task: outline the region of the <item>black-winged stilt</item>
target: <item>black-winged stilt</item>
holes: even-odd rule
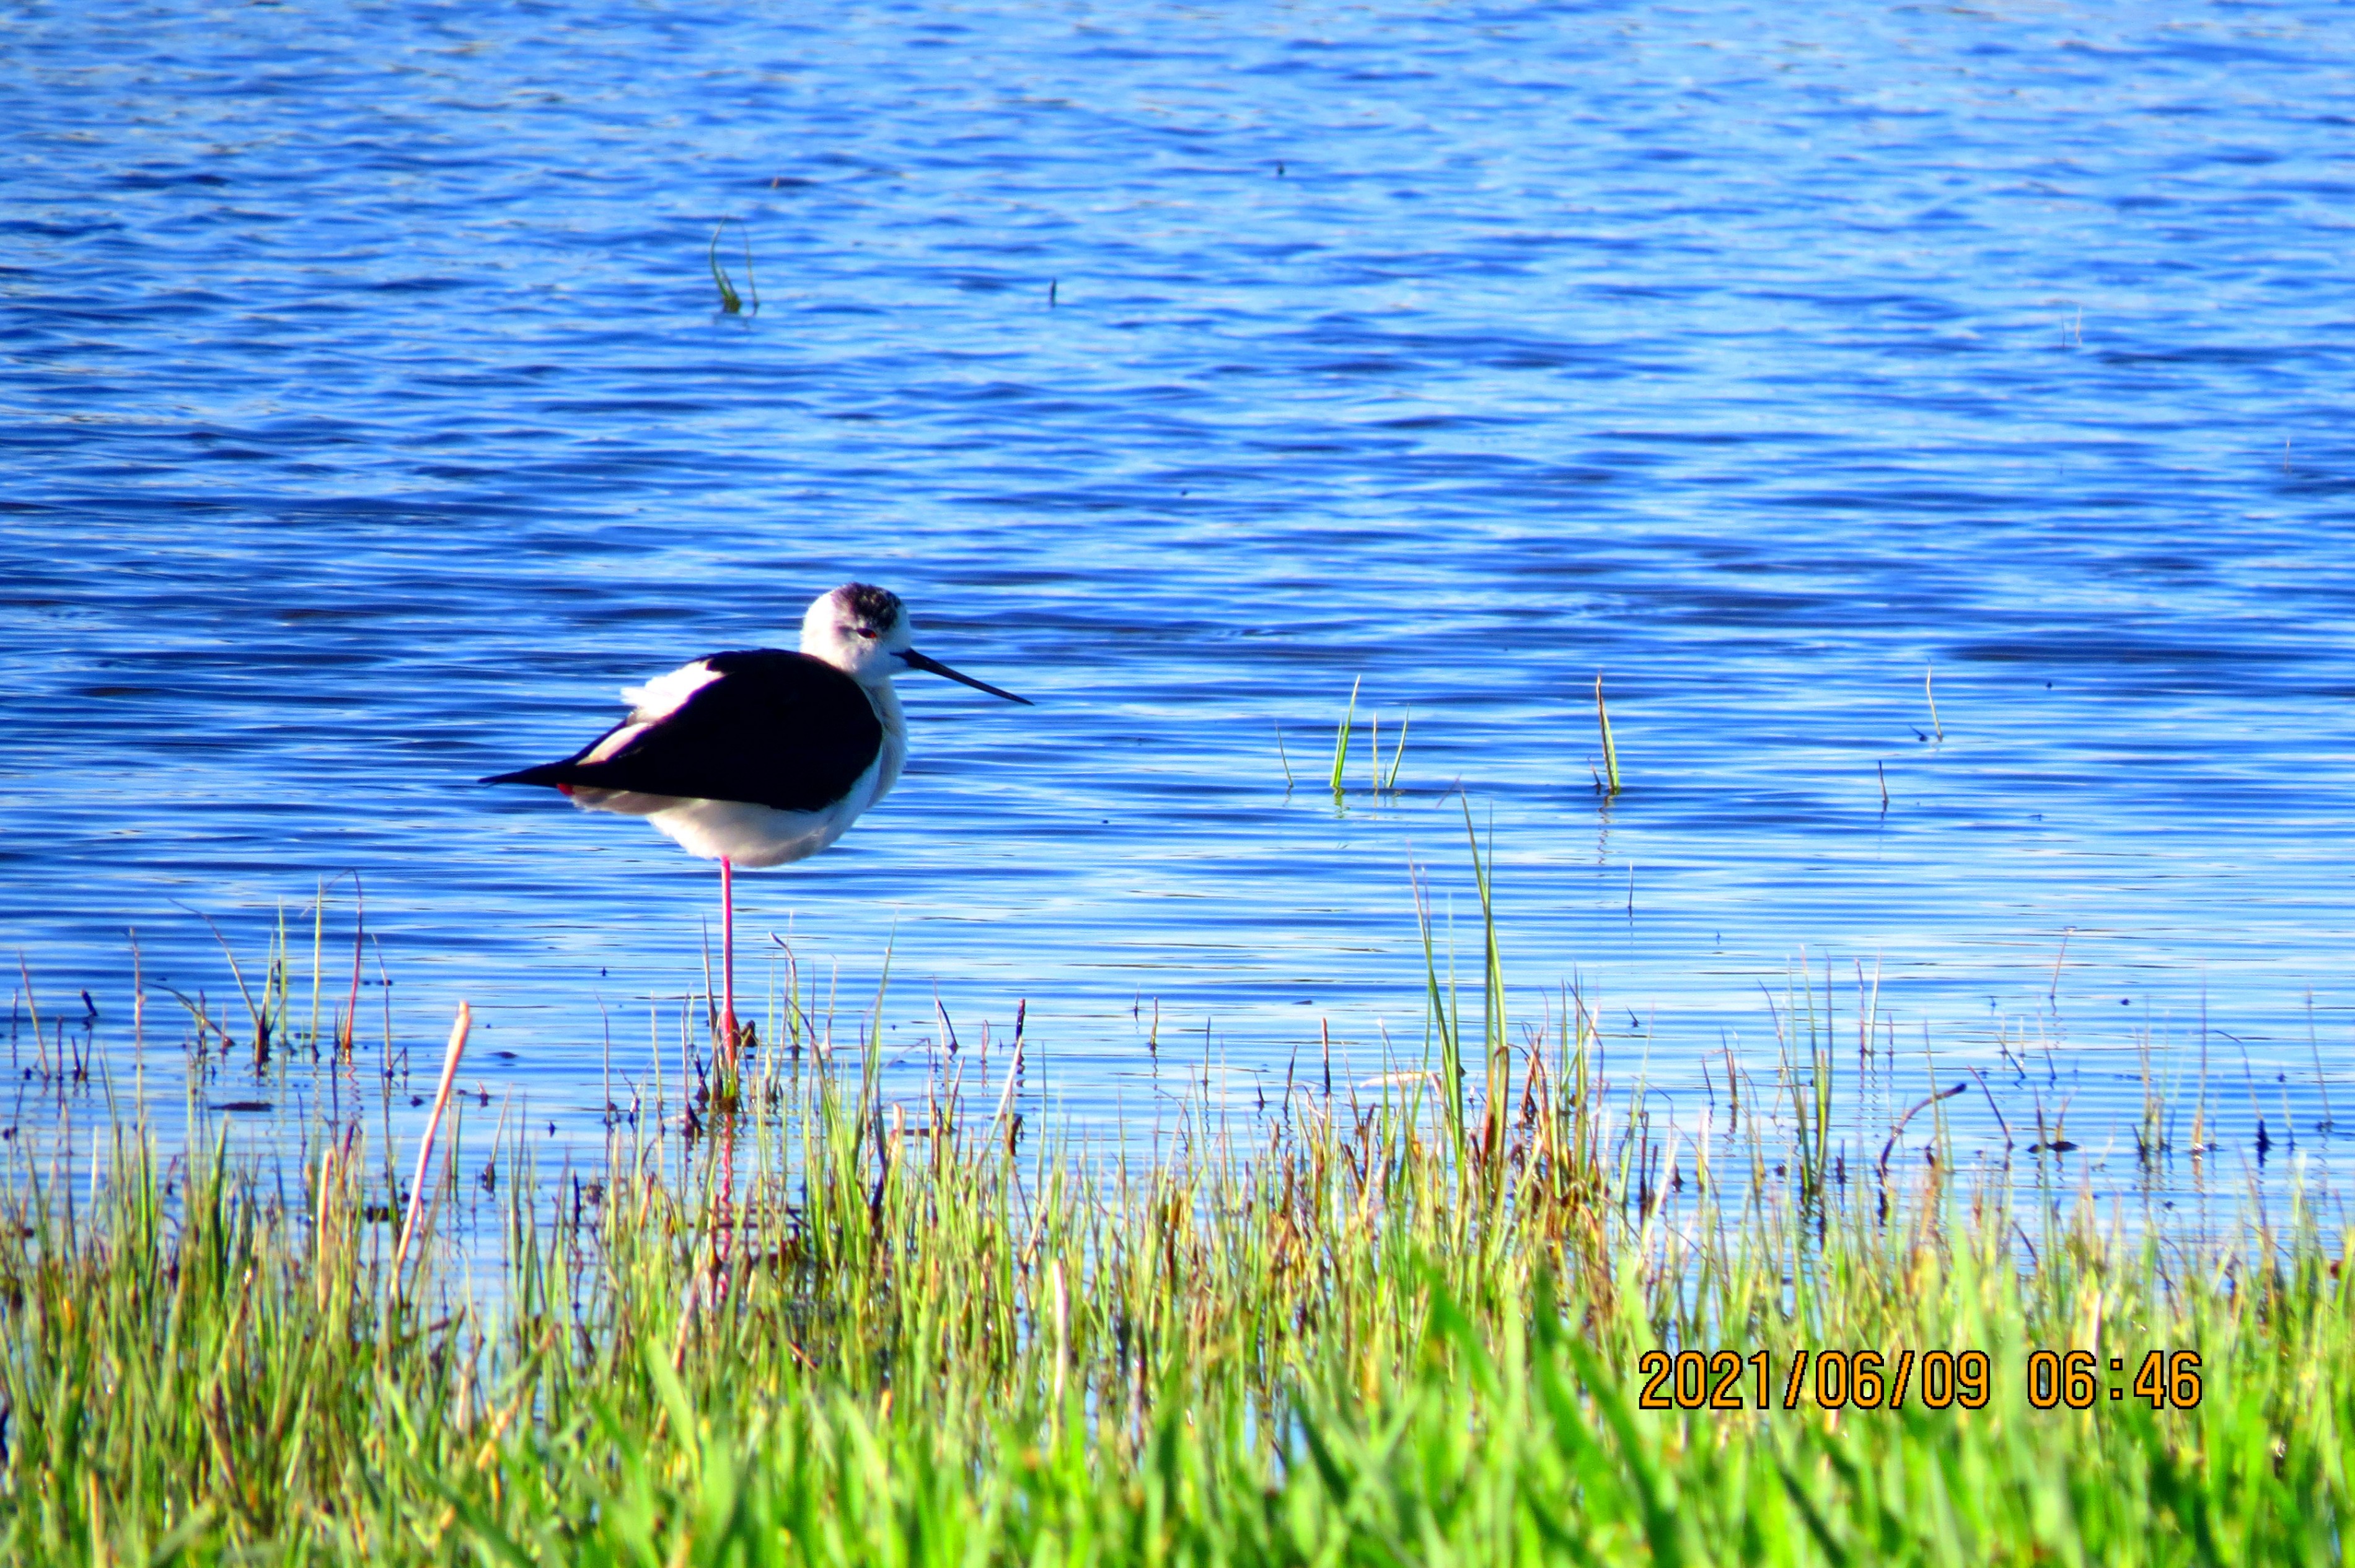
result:
[[[485,778],[483,783],[552,785],[583,808],[642,816],[694,855],[720,860],[723,901],[724,1029],[730,1083],[739,1037],[732,996],[732,872],[735,866],[771,867],[804,859],[828,847],[892,787],[904,762],[907,730],[890,678],[902,667],[932,672],[1017,703],[1028,700],[950,668],[911,647],[906,609],[898,596],[871,585],[851,582],[816,598],[804,615],[800,652],[758,649],[709,655],[623,693],[632,710],[621,722],[567,759]]]

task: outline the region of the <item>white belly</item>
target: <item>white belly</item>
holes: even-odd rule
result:
[[[643,817],[693,855],[748,868],[773,867],[807,858],[832,845],[882,793],[881,769],[871,767],[841,799],[818,811],[786,811],[751,803],[576,788],[570,793],[576,806]]]

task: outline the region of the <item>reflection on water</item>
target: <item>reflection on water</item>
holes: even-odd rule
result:
[[[1027,998],[1034,1105],[1101,1129],[1148,1116],[1167,1046],[1241,1108],[1327,1044],[1357,1080],[1422,1068],[1425,1001],[1409,868],[1428,875],[1443,962],[1479,973],[1465,816],[1491,841],[1513,1027],[1590,1006],[1614,1085],[1692,1126],[1718,1064],[1770,1077],[1817,1026],[1876,1088],[1849,1138],[1861,1158],[1930,1087],[1974,1079],[1938,1112],[1983,1145],[2072,1142],[2098,1185],[2130,1181],[2147,1077],[2192,1090],[2219,1161],[2329,1157],[2325,1093],[2355,1104],[2340,811],[2350,784],[2349,328],[2338,265],[2348,46],[2333,12],[1712,8],[1554,14],[1308,7],[1185,21],[1121,5],[795,17],[631,5],[592,16],[382,6],[332,32],[280,7],[215,11],[32,6],[12,26],[0,277],[0,668],[15,695],[0,795],[0,912],[50,1034],[35,1046],[21,978],[13,1050],[89,1049],[123,1073],[134,1007],[168,1062],[239,988],[200,910],[248,966],[286,921],[295,974],[320,883],[354,871],[368,902],[358,986],[368,1050],[430,1055],[461,996],[480,1019],[468,1079],[565,1140],[596,1136],[615,1064],[645,1080],[701,992],[711,879],[649,831],[470,783],[566,748],[629,683],[709,650],[784,642],[812,592],[856,575],[905,594],[929,649],[1040,699],[1018,712],[940,683],[910,684],[913,756],[899,792],[825,858],[739,885],[753,991],[795,983],[914,1072],[948,1020],[1003,1035]],[[311,1102],[219,1052],[203,1102],[287,1108]],[[1600,672],[1624,790],[1601,792]],[[352,879],[342,880],[320,945],[352,942]],[[1356,741],[1336,795],[1333,734],[1355,691]]]

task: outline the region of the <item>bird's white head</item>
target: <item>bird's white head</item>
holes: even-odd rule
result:
[[[906,667],[933,673],[1006,699],[1027,705],[1028,700],[959,672],[912,648],[906,606],[895,594],[871,584],[847,583],[816,598],[805,614],[800,651],[841,669],[867,688],[888,688],[891,676]]]
[[[805,613],[801,635],[801,651],[845,671],[864,685],[883,683],[905,666],[898,656],[911,647],[909,620],[903,603],[893,593],[873,585],[854,582],[843,585],[815,598]]]

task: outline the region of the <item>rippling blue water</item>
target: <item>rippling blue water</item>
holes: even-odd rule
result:
[[[1904,1079],[1977,1062],[2020,1124],[2062,1104],[2094,1156],[2140,1101],[2140,1043],[2177,1072],[2207,1052],[2218,1137],[2245,1152],[2260,1112],[2325,1156],[2318,1072],[2355,1107],[2355,917],[2340,819],[2355,779],[2350,287],[2355,39],[2342,6],[1475,6],[127,5],[19,6],[0,55],[0,670],[12,694],[0,779],[0,927],[49,1010],[84,986],[115,1043],[132,1005],[131,926],[152,986],[231,990],[201,909],[244,951],[336,872],[360,872],[405,1042],[429,1056],[458,997],[484,1016],[467,1077],[519,1092],[563,1130],[594,1126],[606,1016],[643,1074],[647,1000],[698,987],[716,878],[645,827],[471,781],[568,751],[611,720],[615,688],[713,648],[788,642],[811,594],[856,575],[909,598],[925,649],[1039,700],[1030,710],[911,678],[913,760],[899,791],[825,858],[739,883],[748,948],[775,930],[862,1007],[890,948],[892,1040],[1029,1010],[1047,1091],[1082,1121],[1142,1114],[1148,1020],[1257,1084],[1329,1028],[1352,1072],[1422,1045],[1411,860],[1467,932],[1464,805],[1494,839],[1506,972],[1528,1017],[1572,976],[1598,1006],[1623,1086],[1643,1072],[1690,1118],[1701,1051],[1774,1061],[1772,1015],[1802,954],[1843,1015],[1876,965]],[[1395,795],[1367,789],[1367,712],[1412,720]],[[1626,789],[1599,800],[1593,682],[1605,676]],[[1349,795],[1324,789],[1335,720],[1362,678]],[[747,311],[721,312],[706,245],[719,246]]]

